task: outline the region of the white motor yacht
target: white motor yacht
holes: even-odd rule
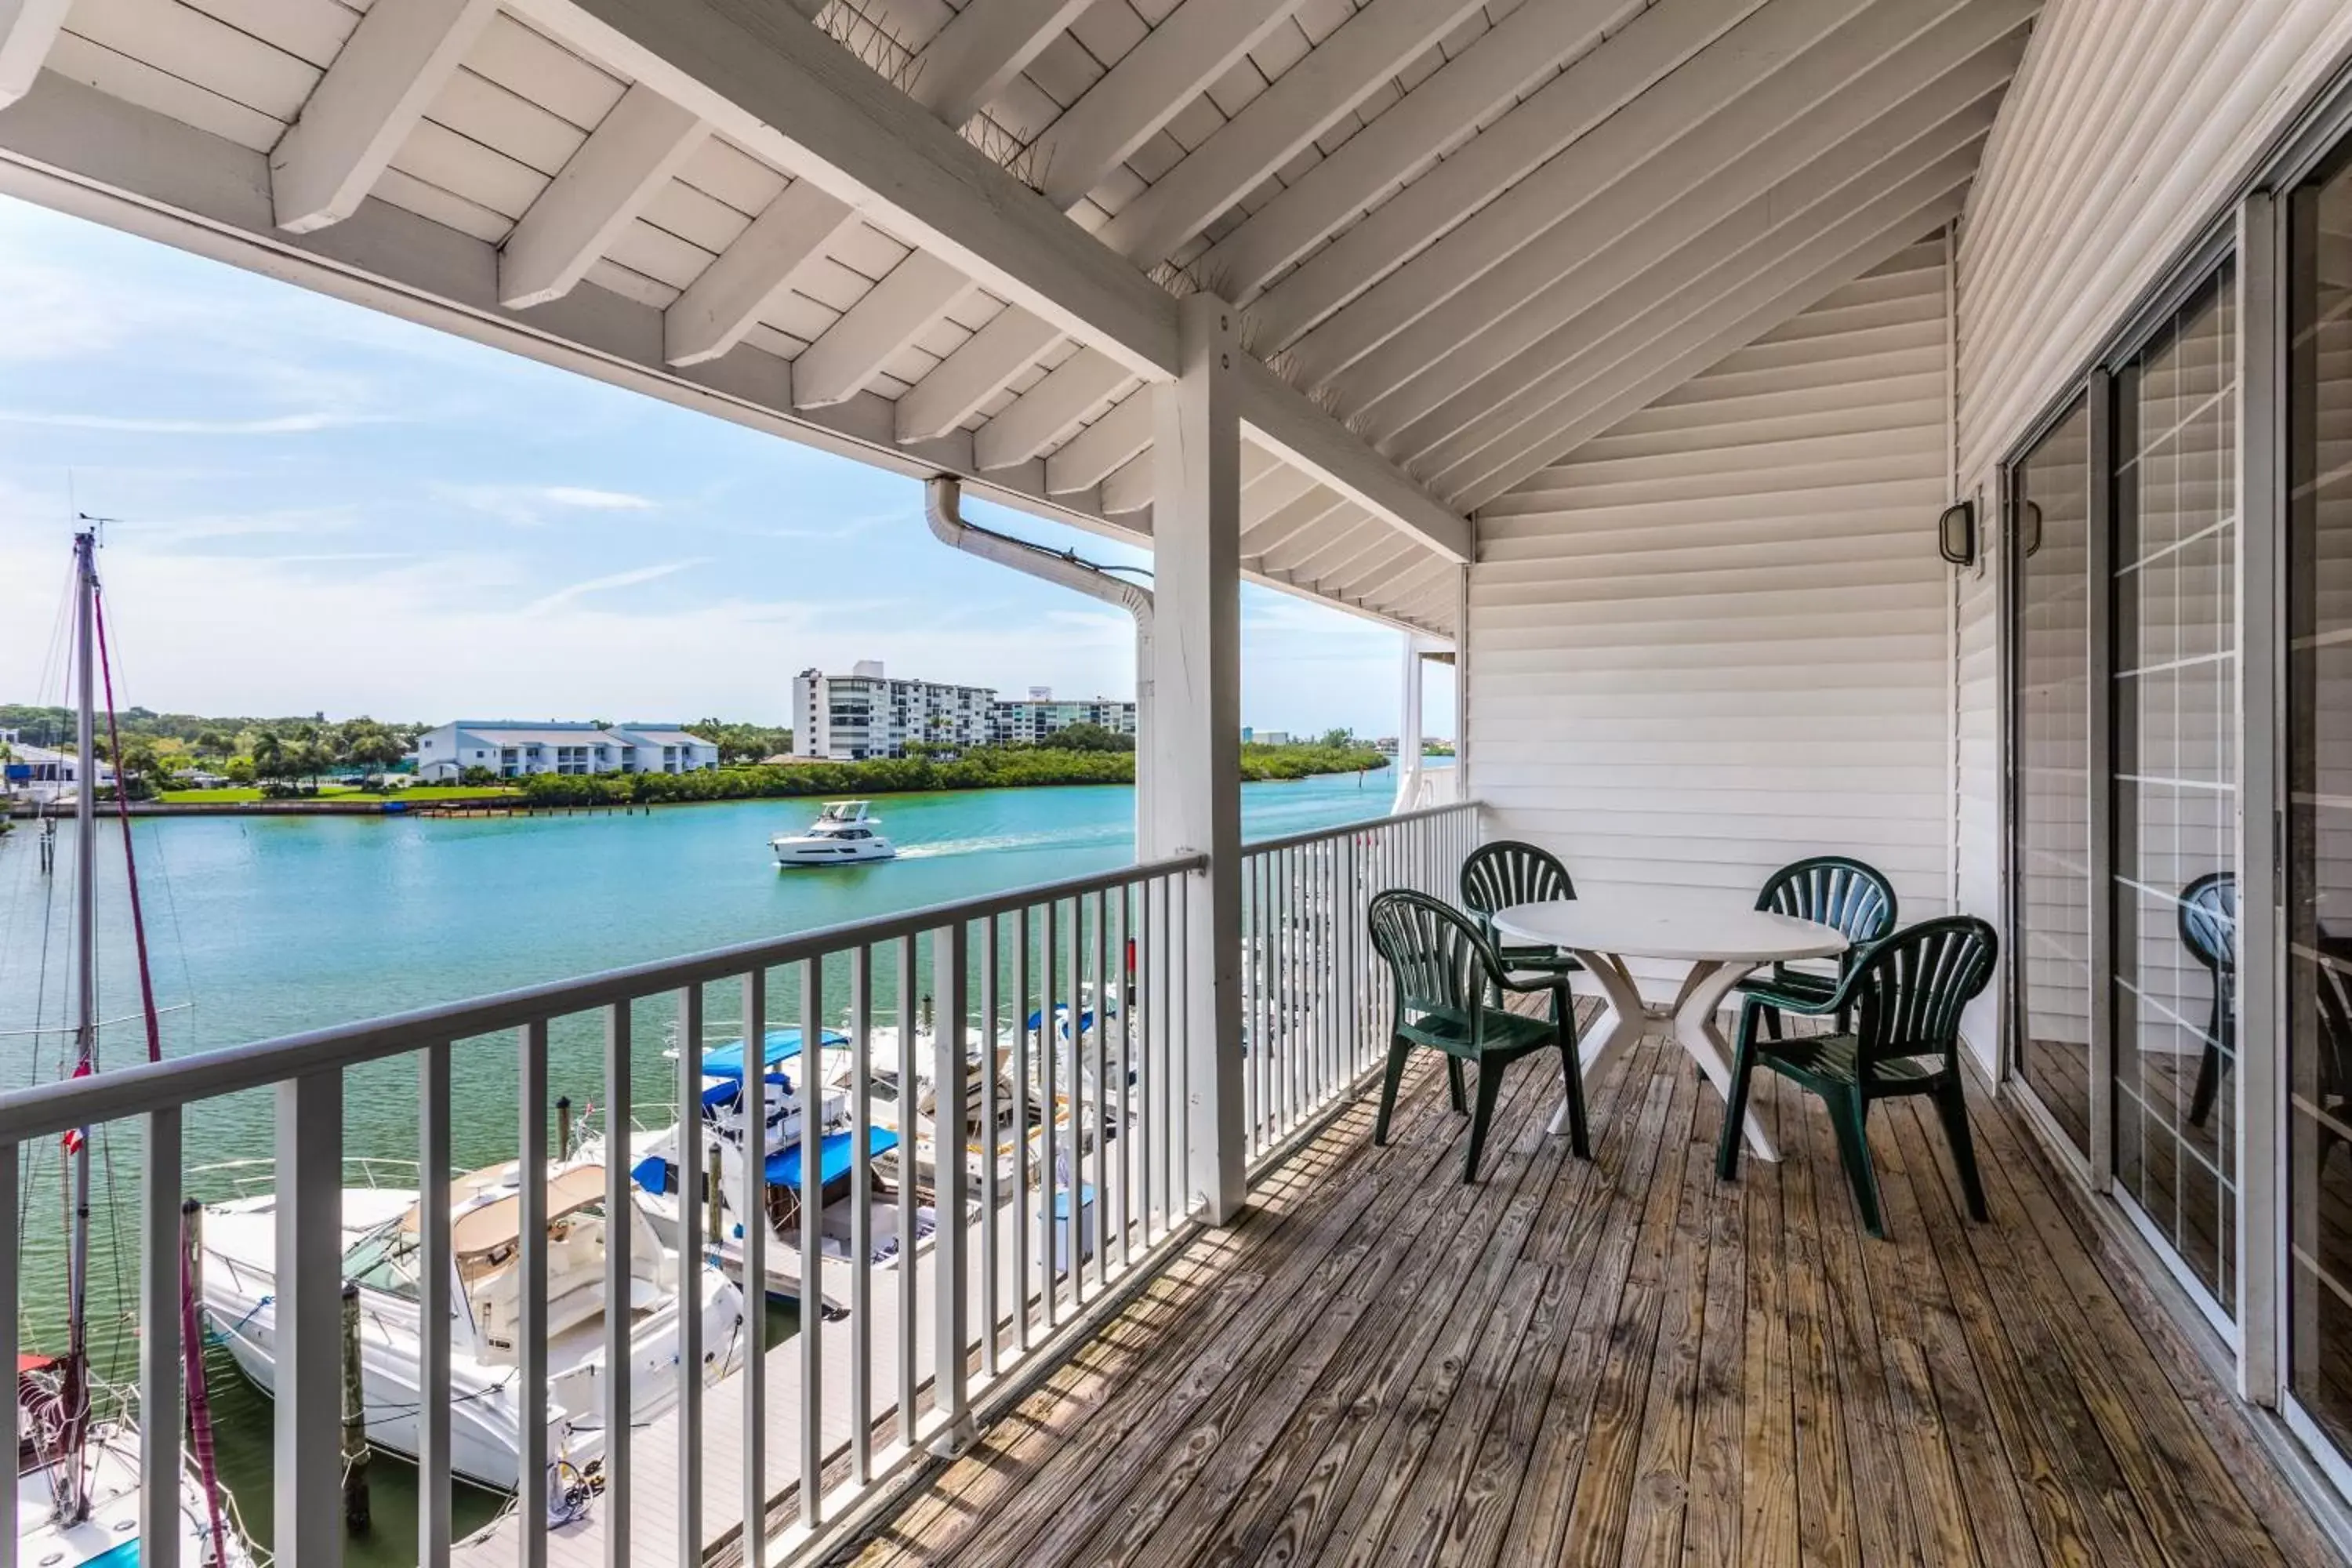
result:
[[[770,841],[779,866],[814,866],[851,864],[890,859],[898,854],[893,843],[879,832],[880,819],[870,814],[868,801],[845,801],[825,804],[816,820],[801,835],[778,835]]]
[[[459,1477],[498,1491],[518,1488],[521,1423],[528,1417],[547,1422],[551,1459],[580,1468],[601,1457],[604,1446],[605,1179],[602,1164],[582,1162],[556,1168],[546,1178],[548,1390],[544,1411],[526,1414],[515,1385],[520,1193],[515,1163],[478,1173],[453,1183],[451,1468]],[[417,1194],[412,1189],[356,1187],[343,1193],[344,1275],[360,1288],[363,1404],[370,1444],[413,1458],[417,1448],[419,1333]],[[207,1206],[203,1223],[203,1309],[247,1376],[267,1393],[274,1388],[275,1197],[265,1194]],[[632,1420],[640,1427],[673,1407],[678,1397],[679,1259],[634,1203],[621,1221],[629,1226]],[[725,1376],[740,1364],[745,1298],[719,1270],[696,1259],[705,1382]]]

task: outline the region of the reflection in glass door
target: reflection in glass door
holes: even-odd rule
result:
[[[2287,489],[2287,940],[2288,943],[2286,1376],[2294,1403],[2320,1433],[2344,1450],[2352,1450],[2352,171],[2306,184],[2290,202]]]
[[[2088,572],[2089,459],[2087,414],[2079,400],[2010,474],[2014,672],[2011,932],[2014,1035],[2018,1073],[2078,1151],[2088,1156],[2092,990]]]
[[[2115,1092],[2115,1183],[2228,1318],[2235,1318],[2237,866],[2237,405],[2234,276],[2225,265],[2115,374],[2111,681]]]

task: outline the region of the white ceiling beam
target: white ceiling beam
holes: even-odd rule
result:
[[[1083,491],[1103,482],[1108,476],[1146,451],[1152,445],[1154,426],[1153,398],[1148,389],[1128,397],[1046,458],[1045,488],[1052,494]]]
[[[1371,0],[1170,170],[1126,205],[1097,234],[1103,243],[1123,255],[1150,264],[1166,258],[1444,37],[1486,0]],[[1230,283],[1203,272],[1213,290],[1230,296]]]
[[[0,0],[0,109],[14,102],[32,88],[62,27],[72,0]]]
[[[1318,575],[1307,568],[1310,563],[1332,559],[1335,552],[1348,554],[1369,545],[1394,540],[1398,536],[1352,505],[1341,508],[1322,523],[1284,545],[1265,552],[1260,562],[1265,570],[1278,573],[1303,585],[1312,586]]]
[[[1403,552],[1387,563],[1356,574],[1347,586],[1350,594],[1367,602],[1380,602],[1383,595],[1394,594],[1406,581],[1425,572],[1430,564],[1427,556],[1415,552]]]
[[[1973,168],[1973,152],[1868,207],[1857,219],[1825,229],[1814,240],[1739,288],[1667,324],[1645,323],[1644,340],[1562,395],[1537,399],[1523,416],[1498,416],[1496,437],[1436,477],[1466,510],[1485,504],[1616,421],[1781,322],[1910,241],[1957,215]],[[1918,198],[1939,176],[1946,187]]]
[[[972,0],[922,47],[908,75],[908,92],[946,123],[959,128],[997,98],[1093,0]]]
[[[1307,490],[1245,528],[1239,542],[1240,556],[1248,561],[1262,560],[1265,556],[1341,511],[1352,510],[1352,503],[1312,480]]]
[[[1267,348],[1285,347],[1460,221],[1624,107],[1718,38],[1766,0],[1665,0],[1646,9],[1444,161],[1333,240],[1257,300],[1250,313]]]
[[[1843,52],[1832,50],[1833,65],[1808,53],[1861,11],[1863,30],[1895,30],[1906,37],[1959,0],[1773,0],[1612,117],[1580,138],[1508,191],[1370,288],[1287,349],[1299,384],[1317,388],[1482,277],[1522,247],[1621,181],[1649,181],[1654,162],[1718,113],[1737,118],[1754,111],[1759,139],[1786,119],[1785,104],[1844,79]]]
[[[799,407],[820,406],[846,400],[860,392],[889,358],[929,321],[907,330],[926,301],[942,293],[951,300],[969,287],[968,280],[949,263],[923,249],[908,255],[794,360],[794,401]]]
[[[1556,0],[1519,6],[1206,251],[1196,269],[1240,302],[1253,300],[1267,280],[1381,195],[1434,160],[1439,150],[1451,145],[1542,79],[1560,61],[1579,55],[1643,8],[1643,0]]]
[[[1124,465],[1103,479],[1098,494],[1106,515],[1133,512],[1150,506],[1155,499],[1156,482],[1154,459],[1147,453]]]
[[[795,181],[778,194],[762,212],[689,286],[665,313],[665,359],[673,365],[688,366],[717,359],[730,353],[788,284],[793,272],[826,241],[850,214],[848,205],[808,181]]]
[[[1062,337],[1055,328],[1025,310],[1007,306],[898,399],[898,427],[901,440],[929,439],[943,434],[968,420],[1002,390],[1009,381]]]
[[[1693,270],[1728,252],[1690,243],[1766,193],[1773,223],[1826,196],[1874,163],[1975,105],[1988,121],[2022,52],[2022,38],[1997,19],[2023,20],[2036,0],[1996,0],[1967,8],[1891,56],[1862,69],[1774,135],[1759,142],[1705,136],[1657,161],[1644,179],[1620,184],[1368,356],[1333,383],[1334,400],[1352,412],[1375,442],[1400,450],[1423,449],[1454,428],[1425,429],[1423,422],[1457,395],[1509,365],[1538,362],[1540,341],[1607,298],[1612,313],[1622,310],[1614,291],[1633,286],[1654,291],[1666,286],[1660,268]]]
[[[708,138],[709,127],[690,112],[639,83],[627,90],[521,217],[500,249],[499,296],[509,310],[541,305],[571,290]]]
[[[289,233],[311,233],[353,214],[498,10],[496,0],[379,0],[362,19],[269,156],[276,225]]]
[[[983,468],[1002,468],[1032,459],[1067,436],[1090,412],[1118,393],[1132,377],[1125,367],[1095,352],[1082,348],[1045,375],[1036,385],[980,427],[975,437],[976,459]]]
[[[1706,230],[1657,252],[1638,268],[1626,258],[1627,279],[1552,330],[1509,341],[1520,346],[1492,371],[1465,386],[1427,416],[1395,431],[1386,445],[1405,460],[1433,460],[1443,443],[1472,437],[1490,411],[1609,342],[1622,326],[1715,277],[1755,247],[1780,242],[1836,219],[1858,199],[1854,192],[1882,190],[1952,153],[1983,140],[1995,118],[1996,100],[1990,93],[1922,131],[1889,128],[1885,143],[1861,137],[1779,186],[1759,187],[1750,200]],[[1643,235],[1632,248],[1646,251]]]
[[[1108,174],[1297,9],[1304,0],[1184,0],[1042,133],[1033,153],[1045,198],[1064,211],[1077,205]]]
[[[1091,0],[973,0],[920,50],[909,69],[906,87],[910,96],[950,127],[961,127],[1005,89]],[[814,405],[859,391],[897,354],[978,290],[968,277],[944,260],[919,248],[813,344],[797,363],[796,395]]]
[[[992,292],[1032,311],[1141,377],[1161,380],[1176,372],[1175,301],[1142,273],[1110,253],[936,118],[795,13],[751,0],[507,0],[513,10],[617,74],[646,85],[687,108],[739,144],[823,188],[915,247],[929,249]]]
[[[1649,341],[1706,309],[1715,300],[1803,276],[1908,209],[1927,202],[1970,175],[1985,131],[1981,124],[1944,129],[1875,165],[1814,205],[1729,240],[1705,273],[1643,306],[1611,304],[1592,312],[1578,330],[1578,342],[1552,344],[1550,368],[1527,385],[1486,395],[1482,387],[1465,395],[1465,403],[1476,398],[1477,415],[1462,421],[1460,432],[1416,456],[1418,471],[1445,476],[1529,420],[1550,411],[1627,360],[1650,357]]]
[[[1458,562],[1469,559],[1470,531],[1466,520],[1452,511],[1255,358],[1244,353],[1237,369],[1244,390],[1241,416],[1246,434],[1432,550]]]

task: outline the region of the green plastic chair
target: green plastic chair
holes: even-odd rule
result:
[[[1465,1109],[1462,1068],[1465,1063],[1476,1068],[1475,1094],[1463,1180],[1475,1182],[1504,1069],[1514,1060],[1541,1051],[1556,1051],[1561,1061],[1569,1110],[1571,1147],[1578,1157],[1591,1158],[1573,1010],[1549,1020],[1513,1013],[1488,1003],[1503,974],[1492,944],[1467,918],[1439,900],[1407,889],[1381,892],[1370,903],[1370,939],[1394,977],[1395,1007],[1374,1141],[1384,1145],[1404,1065],[1415,1047],[1438,1051],[1446,1058],[1451,1102],[1456,1112]]]
[[[1806,858],[1782,868],[1767,879],[1754,907],[1826,925],[1837,930],[1852,944],[1834,974],[1825,974],[1782,962],[1767,975],[1742,982],[1738,989],[1748,995],[1742,1013],[1760,1008],[1756,997],[1762,992],[1821,1000],[1833,994],[1853,967],[1862,948],[1885,937],[1897,927],[1897,899],[1887,879],[1872,866],[1850,857],[1831,855]],[[1761,1020],[1768,1034],[1777,1039],[1784,1033],[1779,1009],[1764,1009]],[[1836,1021],[1840,1032],[1851,1028],[1851,1016],[1841,1013]]]
[[[1717,1161],[1718,1178],[1736,1180],[1752,1072],[1761,1065],[1823,1099],[1833,1121],[1843,1162],[1867,1228],[1874,1237],[1885,1237],[1865,1129],[1869,1107],[1880,1100],[1923,1095],[1935,1099],[1972,1219],[1989,1218],[1968,1122],[1958,1052],[1961,1010],[1990,984],[1997,953],[1997,937],[1990,923],[1974,917],[1947,917],[1915,924],[1864,951],[1828,998],[1758,990],[1758,1001],[1790,1014],[1831,1016],[1851,1008],[1858,1017],[1857,1029],[1780,1040],[1758,1037],[1758,1005],[1743,1010]]]
[[[1481,931],[1494,944],[1503,974],[1502,989],[1527,993],[1548,992],[1552,995],[1555,1018],[1573,1016],[1573,993],[1568,976],[1585,968],[1574,955],[1550,946],[1502,944],[1493,930],[1492,916],[1502,909],[1531,902],[1575,900],[1573,882],[1559,859],[1537,846],[1515,840],[1496,840],[1480,846],[1465,859],[1459,877],[1463,906],[1476,916]]]

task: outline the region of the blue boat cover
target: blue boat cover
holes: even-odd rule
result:
[[[824,1135],[820,1158],[821,1185],[834,1182],[850,1171],[853,1131],[845,1130]],[[799,1191],[802,1184],[802,1142],[797,1142],[767,1157],[764,1175],[769,1184]],[[877,1156],[898,1146],[898,1134],[890,1129],[872,1128],[867,1129],[867,1157]]]
[[[705,1076],[740,1079],[743,1075],[744,1041],[737,1037],[707,1052],[702,1061]],[[800,1054],[802,1032],[796,1026],[769,1030],[764,1038],[763,1067],[772,1068]],[[821,1033],[822,1045],[827,1047],[847,1047],[851,1041],[842,1031],[827,1029]]]

